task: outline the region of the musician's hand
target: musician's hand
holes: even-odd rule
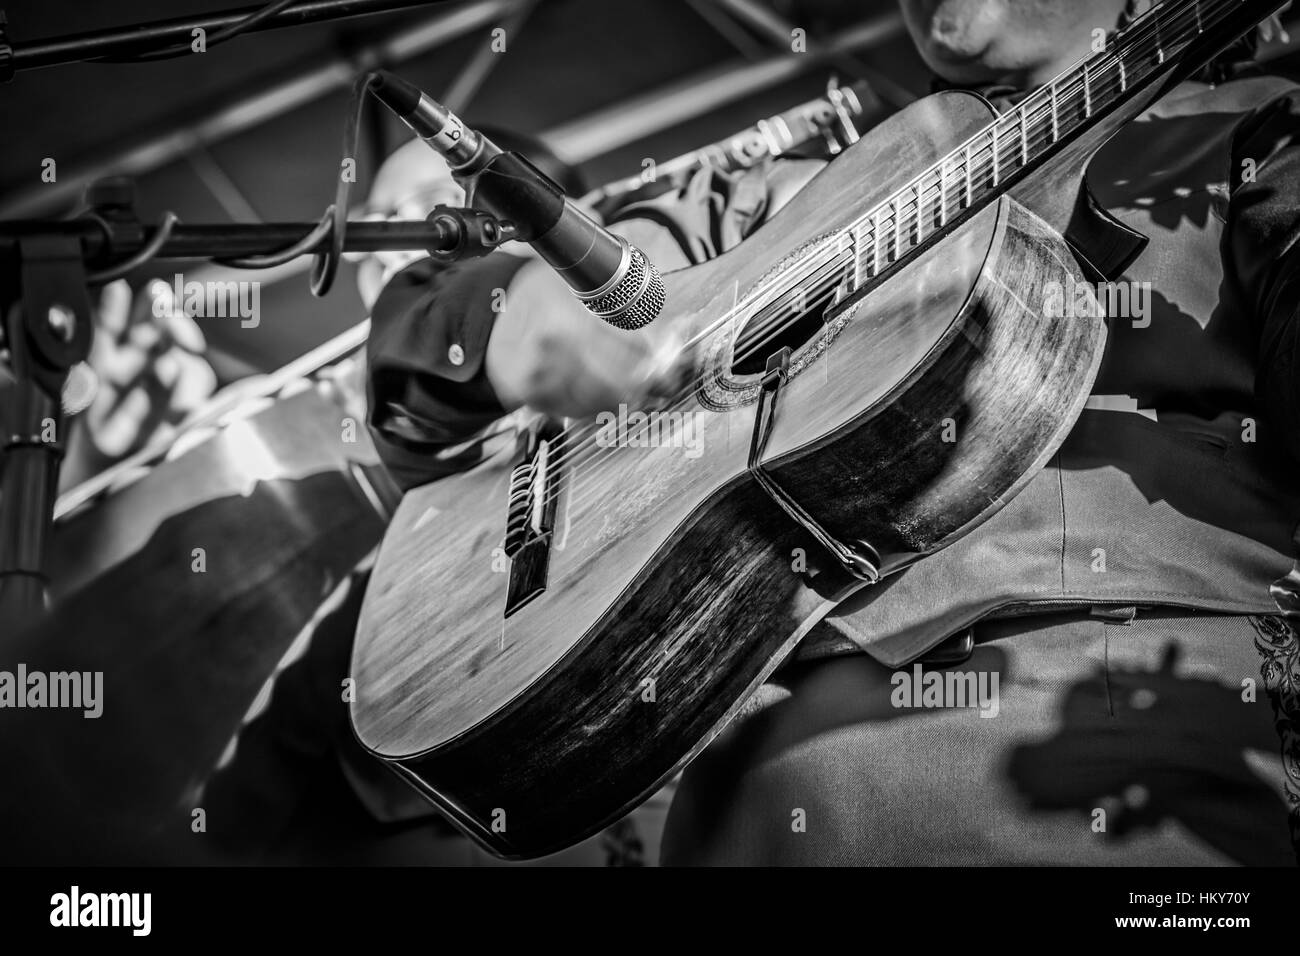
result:
[[[689,360],[682,347],[682,335],[665,316],[640,331],[617,330],[590,314],[549,267],[539,261],[530,263],[517,273],[506,294],[506,308],[498,318],[485,355],[488,378],[506,408],[524,405],[549,415],[580,418],[615,409],[623,402],[633,409],[651,406],[673,395],[683,385]]]
[[[621,402],[633,409],[652,407],[675,397],[686,384],[692,365],[692,354],[683,346],[689,331],[664,314],[642,330],[630,331],[614,328],[590,314],[551,269],[537,260],[519,270],[506,293],[506,306],[493,329],[485,359],[488,378],[507,409],[523,405],[553,416],[582,418],[604,411],[616,411]],[[633,221],[612,228],[640,247],[662,272],[686,265],[684,257],[659,227]]]
[[[192,319],[171,307],[160,317],[154,315],[152,299],[144,294],[133,301],[132,291],[124,280],[103,287],[96,316],[96,328],[88,363],[98,380],[98,388],[87,410],[77,418],[79,425],[64,466],[69,478],[83,478],[142,447],[153,438],[166,433],[213,392],[217,381],[213,370],[200,355],[206,345],[202,334]]]

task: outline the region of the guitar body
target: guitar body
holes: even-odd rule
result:
[[[506,456],[408,493],[389,528],[365,602],[354,651],[352,720],[357,737],[473,836],[504,857],[532,857],[564,848],[632,809],[702,749],[834,603],[863,586],[775,502],[747,470],[761,374],[733,372],[734,326],[713,331],[698,351],[699,386],[686,407],[696,443],[607,448],[590,438],[557,469],[544,589],[505,615],[512,562],[501,551],[513,459]],[[1033,190],[1000,196],[945,231],[794,348],[762,460],[768,475],[839,541],[868,541],[886,575],[952,542],[997,512],[1055,452],[1083,407],[1104,348],[1103,318],[1047,318],[1042,286],[1085,279],[1062,234],[1078,197],[1087,152],[1080,149],[1071,169],[1057,165],[1041,216],[1032,208]],[[989,122],[992,107],[971,93],[944,93],[916,102],[844,152],[742,246],[706,264],[667,274],[667,320],[692,335],[728,313],[751,289],[825,251],[826,236],[857,220]]]

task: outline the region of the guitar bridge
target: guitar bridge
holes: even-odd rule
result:
[[[554,441],[563,431],[557,423],[548,421],[532,431],[524,458],[511,472],[504,551],[511,561],[505,615],[509,617],[546,589],[548,579],[550,550],[558,495],[558,466],[552,461]]]

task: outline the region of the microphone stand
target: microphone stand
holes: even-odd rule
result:
[[[92,185],[87,193],[89,210],[74,219],[0,222],[0,303],[4,307],[1,344],[7,347],[16,382],[14,400],[7,402],[0,456],[0,622],[7,625],[30,623],[45,610],[45,559],[65,442],[62,392],[70,369],[88,356],[94,331],[89,286],[107,281],[104,274],[155,259],[237,260],[276,254],[301,242],[318,227],[318,223],[214,224],[145,227],[134,213],[130,181],[111,179]],[[343,236],[342,251],[422,250],[443,264],[484,255],[515,236],[514,226],[477,209],[438,206],[425,221],[349,222]],[[332,234],[326,232],[298,252],[332,255]]]
[[[44,557],[52,520],[59,467],[63,456],[65,420],[61,403],[62,391],[69,369],[88,355],[91,340],[92,316],[82,253],[76,239],[56,234],[27,236],[19,243],[17,257],[6,256],[5,274],[19,277],[21,301],[6,308],[5,336],[16,381],[13,400],[6,403],[3,456],[0,460],[0,621],[21,626],[43,609],[45,592]]]

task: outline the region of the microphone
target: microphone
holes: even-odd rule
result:
[[[656,267],[638,248],[603,228],[566,198],[561,188],[520,154],[503,151],[484,136],[466,126],[456,115],[409,83],[387,71],[378,71],[370,91],[400,118],[415,134],[446,159],[455,178],[469,182],[467,204],[482,208],[515,228],[515,237],[530,244],[560,276],[591,314],[616,327],[630,331],[646,326],[660,314],[666,302],[664,283]]]

